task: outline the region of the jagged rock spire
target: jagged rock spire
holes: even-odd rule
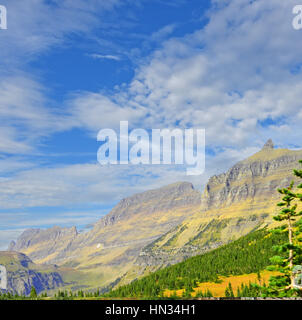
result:
[[[274,149],[274,144],[272,140],[273,139],[269,139],[264,145],[262,149],[263,150],[269,150]]]

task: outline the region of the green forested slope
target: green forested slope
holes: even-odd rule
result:
[[[142,297],[149,298],[158,296],[166,289],[175,290],[185,288],[190,291],[191,287],[196,287],[198,282],[217,281],[219,276],[238,275],[257,272],[263,269],[270,264],[269,258],[274,255],[273,246],[285,241],[287,236],[285,233],[281,235],[268,233],[266,230],[259,230],[221,247],[205,254],[190,258],[183,262],[163,269],[155,272],[143,278],[109,292],[106,296],[113,297]]]

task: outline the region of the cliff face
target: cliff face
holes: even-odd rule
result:
[[[302,158],[302,151],[292,151],[284,149],[275,149],[265,146],[262,150],[251,157],[234,165],[228,172],[222,174],[211,178],[206,186],[202,199],[202,206],[203,210],[210,210],[214,208],[224,207],[247,200],[269,200],[278,196],[275,189],[288,185],[293,178],[292,169],[298,166],[298,160]]]
[[[108,215],[96,222],[93,229],[83,234],[78,234],[75,229],[63,229],[57,227],[45,230],[29,230],[24,232],[16,242],[11,244],[10,249],[17,250],[26,254],[36,263],[56,264],[62,266],[71,267],[91,275],[87,285],[92,288],[108,285],[129,270],[138,256],[142,248],[175,227],[187,218],[200,210],[201,194],[193,188],[192,183],[180,182],[159,189],[147,191],[122,200]]]
[[[150,216],[156,212],[167,212],[175,209],[196,206],[200,205],[200,193],[194,189],[192,183],[180,182],[171,185],[137,194],[122,200],[113,208],[111,212],[95,224],[99,228],[106,226],[112,225],[116,222],[126,220],[142,213],[147,216]]]
[[[36,265],[25,255],[21,253],[16,252],[12,252],[0,251],[0,264],[6,268],[7,272],[7,290],[11,292],[16,292],[22,294],[29,295],[32,285],[36,288],[37,293],[46,291],[53,290],[64,285],[64,283],[60,274],[55,266],[48,266],[48,267]]]
[[[272,141],[270,139],[265,145],[262,150],[250,157],[236,164],[225,173],[210,178],[202,196],[200,212],[185,220],[181,224],[147,246],[142,250],[133,270],[142,274],[146,271],[154,270],[165,265],[179,262],[188,257],[205,252],[235,239],[263,226],[273,226],[272,216],[278,210],[276,204],[280,196],[276,188],[288,186],[294,178],[292,171],[299,166],[298,160],[302,159],[302,151],[292,151],[285,149],[274,149]]]
[[[44,230],[38,229],[31,229],[25,230],[16,242],[12,241],[8,249],[10,251],[30,252],[29,257],[34,260],[38,260],[42,257],[47,256],[54,254],[59,251],[66,251],[72,242],[78,235],[77,231],[75,227],[69,228],[61,228],[56,226],[49,229]]]

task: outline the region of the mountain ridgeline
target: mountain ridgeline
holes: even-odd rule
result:
[[[180,182],[154,190],[146,191],[123,200],[107,215],[95,223],[93,229],[85,233],[78,233],[75,228],[65,228],[55,227],[46,230],[32,229],[25,231],[16,242],[12,242],[9,248],[10,251],[18,251],[24,253],[35,262],[41,264],[55,264],[76,269],[92,276],[81,289],[92,289],[102,286],[106,286],[117,280],[132,267],[142,248],[181,223],[190,216],[200,211],[201,196],[199,192],[194,189],[191,183]],[[79,285],[75,280],[77,289]]]
[[[292,171],[298,164],[298,160],[302,158],[302,150],[294,151],[286,149],[275,149],[270,139],[259,152],[236,164],[225,173],[210,178],[202,195],[188,182],[180,182],[158,189],[144,192],[122,200],[110,213],[95,223],[93,229],[85,233],[78,233],[76,228],[63,228],[55,227],[46,230],[32,229],[25,231],[16,242],[11,243],[9,250],[22,252],[36,263],[43,264],[56,264],[85,274],[85,281],[72,280],[69,289],[78,288],[92,290],[96,288],[126,284],[151,272],[217,248],[263,227],[274,227],[272,216],[277,210],[275,205],[279,198],[276,188],[287,186],[293,178]]]

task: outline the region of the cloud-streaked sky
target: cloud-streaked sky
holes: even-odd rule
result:
[[[259,150],[268,138],[272,138],[278,147],[301,148],[302,94],[302,30],[294,30],[292,26],[294,0],[214,0],[210,1],[160,0],[59,0],[0,0],[0,4],[6,5],[8,13],[8,29],[0,31],[0,249],[4,247],[26,228],[35,227],[85,225],[94,222],[109,210],[117,201],[131,194],[181,180],[191,181],[201,190],[210,175],[225,171],[233,164]],[[197,177],[186,177],[184,168],[172,166],[120,166],[102,167],[95,161],[99,145],[96,140],[97,132],[104,128],[117,128],[122,120],[128,120],[131,128],[206,128],[206,173]]]

